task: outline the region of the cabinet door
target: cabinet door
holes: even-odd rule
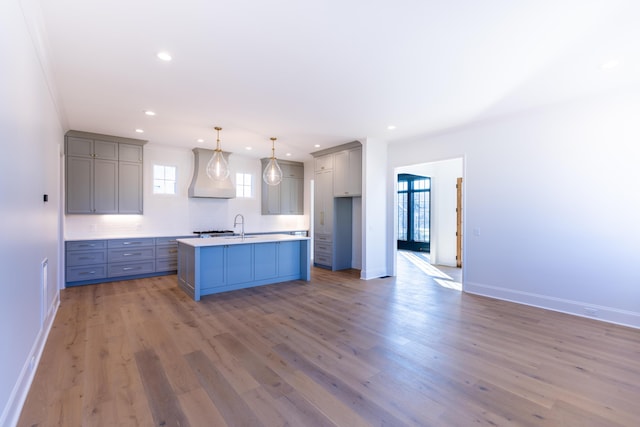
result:
[[[334,154],[334,170],[333,193],[335,197],[348,196],[348,178],[349,156],[348,151],[343,151]]]
[[[89,139],[74,137],[67,137],[66,142],[66,155],[69,156],[80,157],[93,158],[93,140]]]
[[[295,276],[299,276],[301,267],[300,250],[300,241],[293,241],[289,242],[278,242],[278,277]]]
[[[70,214],[74,214],[93,213],[94,208],[93,197],[94,161],[88,157],[73,157],[67,156],[66,161],[66,212]]]
[[[139,145],[119,143],[119,160],[127,162],[141,163],[143,160],[142,156],[143,154],[143,147]]]
[[[94,146],[93,148],[94,158],[98,159],[111,160],[118,160],[118,144],[114,142],[104,141],[98,140],[94,140]]]
[[[142,174],[142,163],[136,163],[120,162],[118,170],[118,212],[122,214],[143,214],[143,197]]]
[[[254,245],[255,267],[255,280],[269,279],[277,276],[277,253],[276,251],[277,243],[261,243]]]
[[[220,246],[213,246],[200,248],[200,262],[199,266],[200,272],[200,292],[204,291],[209,288],[214,288],[225,284],[225,278],[224,247]],[[193,270],[195,263],[194,259],[189,259],[186,255],[183,259],[183,252],[189,252],[181,249],[190,247],[186,245],[181,245],[179,250],[180,262],[180,266],[186,270],[185,275],[187,278],[188,283],[192,283],[195,289],[195,277],[196,273]]]
[[[229,245],[225,247],[226,251],[226,264],[227,280],[226,284],[229,285],[249,282],[253,280],[253,264],[252,249],[253,245],[245,244],[240,244],[236,245]]]
[[[333,219],[333,171],[329,170],[317,173],[316,174],[315,185],[314,228],[316,233],[330,234],[332,233]]]
[[[282,183],[278,185],[273,186],[267,184],[262,181],[262,214],[266,215],[281,214],[280,210],[281,190]]]
[[[332,170],[334,166],[334,155],[332,154],[322,156],[318,157],[315,158],[315,171],[318,172],[329,170]]]
[[[96,159],[94,162],[94,213],[109,214],[118,213],[118,162],[110,160],[102,160]]]
[[[346,197],[361,196],[362,152],[361,148],[355,149],[347,150],[340,152],[334,154],[334,187],[333,191],[335,197]]]
[[[347,191],[353,196],[360,196],[362,193],[362,148],[357,148],[355,149],[349,150],[348,181],[349,185]]]
[[[283,178],[281,185],[281,197],[280,210],[281,214],[290,215],[299,214],[303,214],[303,180],[295,178]]]

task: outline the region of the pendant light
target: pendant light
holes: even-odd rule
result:
[[[223,129],[220,127],[213,128],[217,131],[217,145],[211,158],[207,164],[206,172],[210,179],[221,181],[227,179],[229,175],[229,171],[228,164],[226,160],[220,147],[219,131]]]
[[[263,175],[263,179],[266,184],[274,186],[280,184],[281,180],[282,182],[283,175],[282,171],[276,160],[275,155],[275,142],[277,138],[271,136],[272,146],[272,155],[267,165],[264,170]]]

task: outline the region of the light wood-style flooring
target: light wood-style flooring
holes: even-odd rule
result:
[[[296,281],[204,297],[200,303],[192,301],[176,286],[176,275],[66,289],[61,294],[61,304],[18,425],[23,426],[416,426],[640,426],[640,331],[516,304],[466,294],[435,284],[431,279],[407,266],[405,277],[360,281],[358,271],[331,272],[312,268],[312,282]]]

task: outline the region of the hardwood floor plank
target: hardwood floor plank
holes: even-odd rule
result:
[[[374,402],[368,400],[358,391],[349,386],[339,378],[319,368],[308,360],[285,344],[280,344],[273,349],[304,374],[308,376],[338,398],[352,410],[357,413],[364,419],[368,420],[371,424],[400,426],[405,424],[382,408]]]
[[[211,400],[224,418],[226,424],[230,426],[237,426],[256,427],[264,425],[258,418],[242,398],[233,388],[210,360],[206,356],[202,351],[196,351],[185,356],[198,377],[199,381]]]
[[[293,389],[281,378],[245,346],[230,334],[225,334],[217,335],[214,340],[224,346],[229,353],[233,354],[235,358],[239,360],[242,365],[255,380],[260,383],[262,388],[268,392],[272,397],[276,398],[284,394],[290,393]]]
[[[199,388],[186,393],[180,394],[178,397],[184,412],[192,426],[205,426],[226,427],[228,426],[223,417],[213,403],[203,388]]]
[[[144,350],[135,353],[135,358],[138,369],[140,373],[155,425],[163,426],[189,426],[189,422],[182,410],[180,403],[173,390],[158,357],[153,350]]]

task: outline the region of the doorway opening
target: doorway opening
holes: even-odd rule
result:
[[[463,157],[446,160],[400,167],[396,168],[397,187],[395,197],[397,201],[394,214],[396,220],[394,249],[395,255],[395,273],[398,278],[414,280],[412,276],[419,275],[427,282],[434,283],[444,288],[461,290],[463,281],[463,208]]]

